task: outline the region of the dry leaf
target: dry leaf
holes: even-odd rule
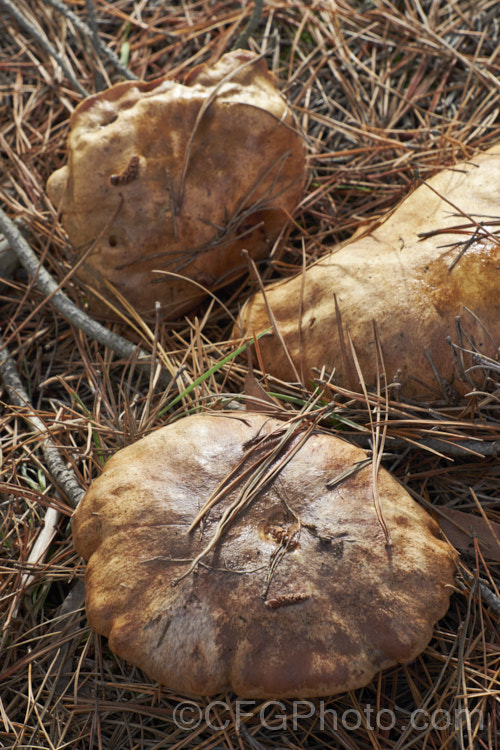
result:
[[[490,521],[489,525],[484,519],[474,514],[445,508],[439,508],[439,516],[438,521],[441,528],[451,543],[459,550],[473,553],[474,545],[474,539],[477,539],[479,547],[484,557],[489,560],[500,562],[500,524]]]

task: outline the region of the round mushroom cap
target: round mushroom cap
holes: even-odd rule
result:
[[[240,252],[245,248],[254,259],[266,258],[302,196],[305,177],[305,154],[302,135],[295,129],[292,115],[263,59],[248,50],[226,53],[212,68],[202,64],[192,71],[183,84],[167,79],[122,82],[83,101],[71,115],[67,164],[50,176],[46,191],[61,213],[61,220],[80,260],[86,254],[83,265],[75,271],[78,277],[105,297],[112,297],[106,279],[142,314],[154,313],[156,300],[161,302],[164,314],[173,317],[193,309],[206,295],[200,288],[216,289],[245,272],[248,267]],[[91,294],[90,305],[96,311],[111,314],[104,303]],[[180,273],[198,284],[161,273],[157,271]]]
[[[189,416],[157,431],[113,455],[76,510],[73,527],[75,548],[88,562],[86,573],[86,609],[90,624],[109,640],[110,649],[171,689],[195,695],[210,695],[231,690],[245,698],[322,697],[363,686],[381,669],[414,659],[430,641],[434,623],[446,613],[453,586],[456,553],[441,536],[438,525],[385,470],[378,471],[379,511],[374,500],[371,463],[362,450],[315,428],[248,413],[238,416],[221,413]]]

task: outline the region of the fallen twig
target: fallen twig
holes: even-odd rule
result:
[[[81,33],[92,39],[92,30],[83,20],[67,7],[65,3],[60,0],[45,0],[51,6],[66,17]],[[123,64],[115,52],[106,45],[98,35],[97,40],[99,45],[99,49],[102,55],[106,57],[117,72],[130,80],[138,80],[137,76],[129,70],[127,66]]]
[[[6,279],[11,277],[15,269],[19,264],[14,252],[10,248],[9,243],[5,240],[0,240],[0,289],[3,285],[3,281]]]
[[[48,40],[45,35],[40,33],[17,9],[11,4],[10,0],[0,0],[0,5],[12,15],[20,26],[26,30],[48,53],[57,63],[62,69],[73,86],[83,97],[87,97],[88,93],[78,81],[64,60],[59,54]]]
[[[0,337],[0,376],[5,386],[12,404],[25,410],[23,416],[34,432],[43,435],[47,434],[48,430],[31,405],[27,394],[17,372],[8,350]],[[76,507],[84,493],[72,471],[67,468],[61,457],[58,449],[49,437],[46,437],[42,444],[42,449],[50,475],[70,500],[73,506]]]
[[[500,441],[473,440],[469,439],[457,441],[436,438],[414,437],[410,439],[402,438],[396,438],[388,435],[386,439],[386,446],[387,450],[400,450],[410,443],[416,447],[436,452],[444,456],[459,457],[463,458],[475,454],[483,457],[500,456]],[[370,448],[371,435],[349,434],[349,440],[366,449]]]
[[[95,51],[99,59],[101,59],[101,49],[99,36],[97,16],[94,7],[93,0],[85,0],[85,4],[89,20],[91,33],[90,38]],[[95,68],[94,72],[97,90],[100,91],[107,87],[104,78],[97,68]]]
[[[483,580],[478,578],[477,580],[481,595],[484,600],[496,615],[500,617],[500,599],[486,584]],[[467,572],[462,566],[460,571],[462,576],[470,582],[474,580],[474,576]]]
[[[28,395],[23,386],[7,348],[0,339],[0,377],[3,382],[12,404],[24,410],[23,416],[33,432],[42,436],[47,435],[48,430],[31,405]],[[73,507],[77,506],[85,492],[81,487],[73,471],[68,468],[61,457],[58,449],[49,436],[45,436],[42,441],[41,447],[48,471],[56,486],[60,488],[69,499]],[[61,514],[55,507],[48,507],[44,519],[43,526],[29,554],[26,564],[28,570],[43,561],[56,533]],[[35,575],[26,572],[22,578],[11,612],[11,616],[16,616],[21,595],[33,580]]]
[[[151,368],[151,357],[147,352],[94,320],[83,311],[78,308],[64,293],[60,291],[57,283],[41,264],[27,242],[14,224],[0,208],[0,229],[16,254],[21,264],[34,279],[35,286],[49,298],[54,307],[73,325],[93,339],[106,346],[121,357],[128,359],[138,356],[137,364]],[[162,385],[170,382],[170,374],[162,370],[161,378]]]
[[[254,6],[251,15],[247,24],[236,40],[232,49],[238,49],[246,47],[249,39],[255,30],[261,17],[263,5],[263,0],[254,0]]]

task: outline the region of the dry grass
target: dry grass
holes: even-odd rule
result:
[[[365,688],[321,702],[312,716],[283,720],[284,709],[293,710],[291,701],[268,706],[263,722],[259,702],[239,708],[252,713],[238,722],[236,696],[223,696],[196,728],[182,729],[174,717],[184,698],[154,684],[137,669],[113,656],[104,640],[89,631],[79,597],[84,565],[71,546],[71,502],[52,482],[41,451],[41,437],[30,430],[24,407],[12,405],[5,387],[0,393],[2,412],[0,640],[0,746],[8,748],[88,748],[146,750],[165,748],[346,748],[350,750],[499,748],[500,651],[495,619],[500,567],[477,538],[462,555],[462,571],[448,614],[437,624],[431,644],[414,663],[386,671]],[[500,29],[497,0],[268,1],[249,47],[264,54],[293,106],[309,146],[310,180],[285,253],[260,266],[262,279],[288,275],[396,204],[417,179],[500,141]],[[152,429],[200,408],[214,408],[243,391],[247,369],[242,359],[226,361],[231,320],[224,307],[212,301],[188,319],[172,324],[163,320],[148,330],[125,323],[116,330],[160,356],[162,370],[176,374],[166,392],[155,380],[69,326],[19,272],[0,293],[3,334],[37,415],[84,488],[98,475],[108,455]],[[18,0],[15,7],[31,23],[31,30],[2,9],[0,60],[2,174],[0,196],[10,216],[22,218],[26,237],[49,271],[60,281],[71,270],[65,234],[44,192],[47,176],[64,163],[68,116],[81,98],[69,75],[87,92],[122,79],[107,57],[97,57],[90,38],[46,0]],[[464,511],[486,522],[499,522],[500,468],[493,442],[500,440],[500,374],[493,368],[490,393],[438,412],[387,404],[373,393],[369,410],[365,398],[337,391],[334,411],[322,424],[368,445],[371,412],[388,428],[383,463],[427,507]],[[195,63],[215,60],[231,47],[250,14],[252,5],[228,0],[189,0],[168,4],[151,0],[94,0],[100,39],[118,54],[130,50],[129,68],[137,77],[180,76]],[[49,506],[61,514],[43,563],[27,564]],[[309,396],[269,377],[263,382],[292,414]],[[243,281],[224,292],[224,304],[236,315],[239,301],[253,289],[253,281]],[[66,5],[80,20],[89,20],[84,0],[67,0]],[[379,710],[394,711],[394,727],[375,725]],[[64,291],[81,306],[83,291],[69,280]],[[66,65],[63,74],[44,43],[48,40]],[[411,712],[421,708],[418,728],[409,725]],[[192,709],[205,711],[209,700],[195,700]],[[355,726],[354,710],[364,710],[364,721]],[[469,453],[456,449],[456,442],[465,439]],[[440,726],[422,726],[434,715]]]

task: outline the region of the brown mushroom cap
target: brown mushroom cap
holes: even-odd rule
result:
[[[434,624],[447,610],[453,582],[456,554],[441,537],[437,524],[386,471],[380,470],[378,481],[383,515],[394,545],[388,548],[372,497],[371,466],[356,466],[366,458],[363,451],[329,434],[313,431],[301,445],[305,433],[296,430],[270,464],[274,468],[287,451],[297,450],[276,478],[242,508],[218,541],[190,573],[190,564],[213,538],[223,514],[287,430],[287,424],[260,414],[198,415],[182,419],[117,452],[92,485],[75,514],[73,530],[76,549],[89,561],[86,574],[86,606],[89,623],[108,639],[112,650],[170,688],[199,696],[232,690],[244,697],[309,697],[333,694],[365,685],[378,670],[413,659],[429,642]],[[189,534],[188,529],[207,499],[231,471],[233,485],[228,495],[218,501]]]
[[[155,300],[161,301],[165,315],[173,316],[192,309],[205,295],[191,283],[153,272],[157,269],[178,272],[213,290],[244,272],[248,266],[240,254],[244,247],[254,259],[266,257],[301,197],[305,175],[305,158],[302,138],[294,127],[292,116],[264,60],[245,50],[225,54],[212,69],[203,64],[191,72],[184,85],[165,78],[150,82],[125,81],[83,101],[71,115],[68,145],[68,164],[51,175],[47,187],[50,198],[60,210],[62,222],[79,255],[95,244],[78,276],[105,296],[112,296],[98,277],[106,278],[142,313],[154,312]],[[91,298],[92,308],[102,313],[107,308],[96,299]]]
[[[443,171],[413,191],[381,225],[365,236],[355,237],[298,276],[266,287],[266,295],[256,294],[245,305],[233,334],[251,336],[269,328],[270,308],[288,351],[287,356],[276,334],[263,337],[258,343],[265,371],[283,380],[297,380],[296,372],[308,383],[323,366],[335,371],[335,381],[339,386],[360,391],[360,382],[351,354],[347,332],[351,336],[366,385],[377,386],[377,343],[372,322],[376,321],[388,382],[398,381],[402,396],[427,401],[464,395],[476,387],[483,388],[484,372],[473,358],[469,350],[495,359],[500,341],[500,239],[494,218],[500,214],[500,144],[486,152]],[[462,349],[452,350],[447,338]],[[334,303],[336,298],[342,326]]]

